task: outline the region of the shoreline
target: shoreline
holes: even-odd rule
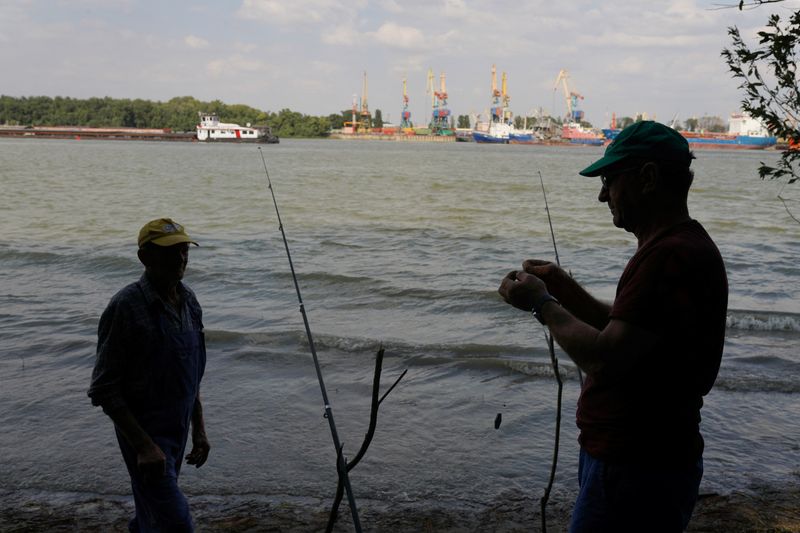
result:
[[[363,499],[359,500],[359,513],[364,531],[419,532],[436,532],[491,531],[501,533],[542,531],[538,497],[510,491],[488,502],[465,502],[445,507],[433,502],[391,502]],[[269,531],[293,532],[324,531],[331,501],[317,498],[285,495],[272,496],[254,495],[192,495],[188,497],[197,530],[206,532]],[[119,495],[105,496],[86,494],[59,495],[54,502],[41,495],[13,503],[20,495],[3,490],[0,495],[0,532],[50,531],[125,531],[133,509],[132,497]],[[728,494],[701,494],[687,532],[764,533],[800,533],[800,482],[779,487],[755,486],[745,491],[734,491]],[[552,531],[566,531],[574,499],[574,493],[558,491],[553,493],[547,509],[547,528]],[[343,500],[334,532],[353,531],[347,503]]]
[[[80,140],[111,140],[181,142],[200,142],[204,143],[213,141],[199,141],[195,132],[174,132],[168,129],[118,128],[98,128],[55,126],[51,127],[0,126],[0,138],[55,139]],[[316,137],[312,139],[356,141],[448,143],[458,142],[456,136],[385,134],[345,134],[333,133],[324,137]],[[692,150],[713,151],[779,151],[787,149],[777,145],[767,147],[736,145],[722,145],[689,143]],[[550,140],[528,143],[504,143],[508,144],[521,144],[525,146],[550,146],[572,148],[583,148],[589,146],[606,146]],[[256,142],[251,140],[245,141],[234,139],[216,142],[238,144],[250,144]],[[258,144],[269,144],[260,141]]]

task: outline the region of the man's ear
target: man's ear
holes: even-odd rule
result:
[[[147,247],[138,248],[137,255],[141,263],[146,267],[151,263],[152,256]]]
[[[657,164],[653,162],[647,162],[641,169],[639,178],[642,185],[642,190],[643,194],[650,194],[655,192],[658,188],[659,181],[661,178],[661,173]]]

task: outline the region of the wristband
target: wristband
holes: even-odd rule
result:
[[[557,299],[548,293],[545,293],[543,296],[533,303],[533,307],[531,311],[532,315],[543,325],[546,325],[543,317],[542,316],[542,309],[544,305],[548,302],[552,301],[559,305],[561,304]]]

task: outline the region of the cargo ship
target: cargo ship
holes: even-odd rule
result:
[[[70,126],[0,126],[0,137],[13,137],[24,138],[88,140],[137,140],[160,141],[196,141],[196,135],[192,132],[174,132],[168,128],[144,128],[114,127],[105,128]]]
[[[771,136],[733,135],[721,133],[699,133],[693,132],[682,131],[678,132],[687,140],[691,149],[765,149],[777,145],[777,137]]]
[[[591,128],[585,128],[579,123],[573,122],[569,122],[562,125],[561,139],[567,141],[572,144],[593,145],[603,145],[607,140],[603,133]]]
[[[248,123],[245,127],[237,124],[220,122],[218,115],[211,113],[203,113],[199,113],[200,121],[196,128],[196,132],[197,140],[203,142],[240,142],[263,143],[275,144],[279,142],[279,138],[273,134],[268,126],[251,127]]]
[[[730,116],[728,133],[702,132],[685,131],[677,130],[687,141],[691,149],[765,149],[777,146],[777,138],[769,134],[768,130],[758,121],[743,113],[735,113]],[[606,139],[610,141],[616,137],[621,130],[613,126],[602,130]]]
[[[474,141],[478,143],[508,144],[513,127],[505,122],[494,121],[490,123],[478,123],[472,133]]]
[[[509,133],[509,144],[540,144],[543,140],[533,130],[519,129],[520,130],[514,129]]]
[[[771,135],[761,122],[744,113],[735,113],[730,116],[728,128],[728,133],[703,133],[680,131],[681,135],[688,141],[690,148],[695,149],[763,149],[774,147],[777,143],[777,138]]]

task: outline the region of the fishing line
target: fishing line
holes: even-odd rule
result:
[[[563,383],[558,364],[558,360],[555,354],[553,334],[548,334],[548,327],[543,325],[546,342],[547,340],[551,363],[557,383],[557,408],[553,455],[549,479],[544,494],[540,500],[542,532],[546,533],[546,506],[549,500],[557,468],[558,454],[559,450],[563,388]],[[555,255],[556,262],[560,269],[560,261],[545,189],[541,172],[537,171],[539,176]],[[583,377],[579,368],[578,370],[579,379],[582,386],[583,383]]]
[[[331,434],[337,457],[337,470],[340,478],[343,482],[347,496],[355,530],[359,533],[362,532],[355,499],[352,490],[348,474],[347,464],[342,453],[342,446],[339,439],[334,420],[332,409],[329,401],[313,339],[290,252],[286,235],[279,211],[274,191],[271,182],[262,149],[258,146],[267,179],[267,185],[272,197],[282,237],[299,303],[299,309],[302,316],[310,349],[319,383],[324,406],[324,417],[328,420]]]

